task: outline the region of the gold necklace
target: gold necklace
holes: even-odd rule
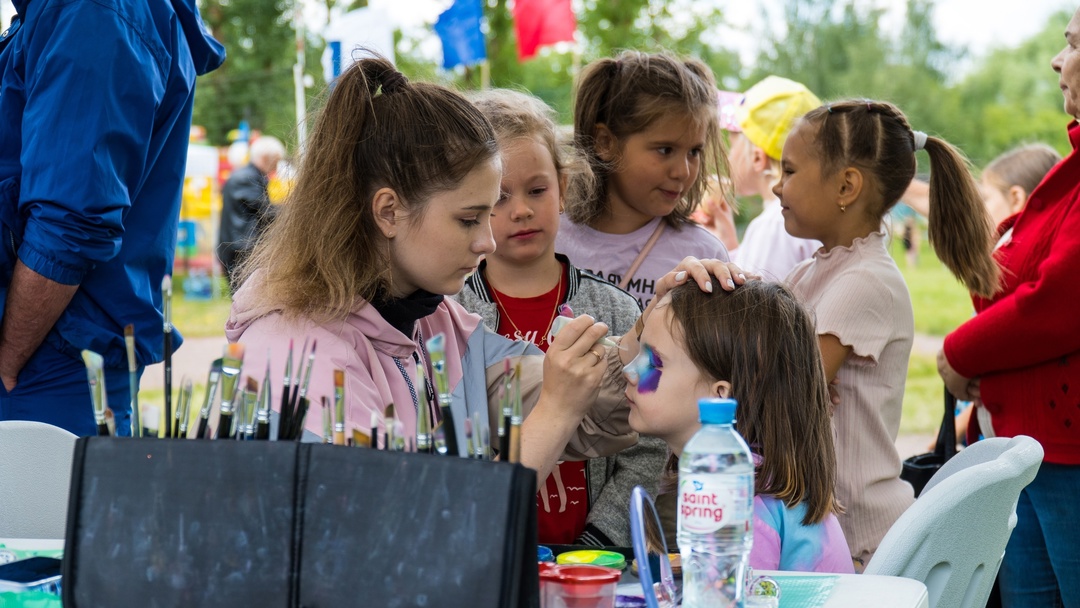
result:
[[[564,270],[560,263],[560,272],[556,292],[556,304],[553,308],[553,313],[541,339],[537,342],[537,346],[542,346],[547,340],[547,336],[553,323],[554,319],[557,315],[560,304]],[[513,320],[507,309],[498,296],[497,290],[492,286],[491,291],[496,301],[498,307],[514,329],[517,337],[523,338],[527,335],[521,331]]]

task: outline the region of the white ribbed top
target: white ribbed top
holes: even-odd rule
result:
[[[856,240],[851,247],[835,247],[828,252],[818,251],[811,259],[796,267],[787,279],[801,301],[815,314],[818,335],[832,334],[853,351],[838,372],[840,401],[832,417],[837,457],[837,497],[847,510],[839,519],[853,557],[866,564],[890,527],[914,500],[911,486],[898,478],[902,467],[895,445],[901,418],[904,389],[914,332],[912,305],[903,277],[887,250],[885,232],[878,232]]]

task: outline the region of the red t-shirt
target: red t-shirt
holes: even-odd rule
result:
[[[538,541],[542,544],[571,544],[584,531],[589,508],[589,500],[585,462],[562,462],[556,466],[537,495],[538,523]],[[489,285],[499,310],[499,334],[511,339],[530,341],[546,352],[548,346],[547,335],[558,307],[564,300],[567,288],[563,280],[549,292],[536,297],[516,298],[505,295]]]

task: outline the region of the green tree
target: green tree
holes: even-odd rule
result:
[[[238,126],[241,120],[247,120],[251,127],[291,142],[295,131],[295,112],[292,68],[296,56],[295,35],[291,20],[295,6],[294,0],[203,0],[201,12],[214,37],[225,45],[228,57],[221,68],[200,79],[196,91],[193,123],[205,126],[210,143],[221,145],[227,143],[227,133]],[[318,56],[309,49],[308,54],[318,61]]]

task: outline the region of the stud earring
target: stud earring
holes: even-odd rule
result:
[[[388,232],[386,235],[386,237],[391,239],[395,237],[396,233],[394,232]]]
[[[844,205],[839,205],[842,213],[846,212],[846,206]]]

